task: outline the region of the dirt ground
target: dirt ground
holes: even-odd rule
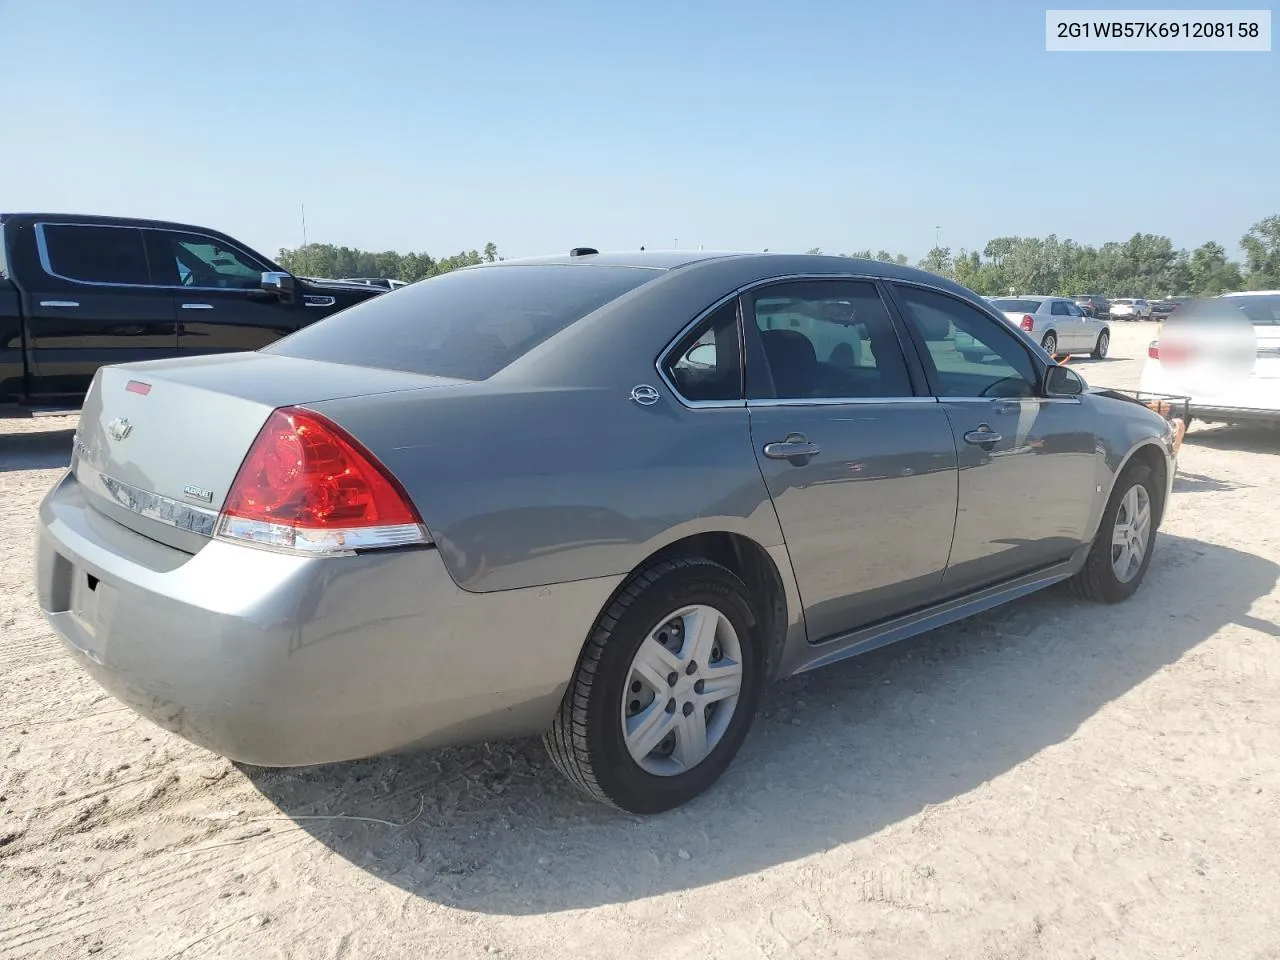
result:
[[[950,628],[775,687],[742,752],[722,783],[686,809],[646,820],[580,801],[531,741],[296,772],[245,771],[163,732],[118,704],[81,673],[39,616],[29,574],[35,505],[69,458],[69,421],[0,423],[0,956],[64,958],[615,957],[682,958],[820,957],[1091,958],[1280,958],[1280,513],[1280,431],[1198,427],[1187,437],[1172,505],[1145,586],[1128,604],[1101,608],[1051,591]],[[1092,384],[1135,387],[1153,324],[1118,324],[1111,360],[1078,364]]]

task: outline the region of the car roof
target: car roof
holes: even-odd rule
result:
[[[647,250],[556,254],[507,259],[478,265],[467,269],[552,264],[563,264],[632,267],[664,270],[677,269],[691,264],[714,259],[750,256],[755,254],[738,251]]]
[[[798,254],[779,252],[723,251],[639,250],[555,255],[508,259],[465,267],[466,270],[506,269],[534,265],[607,266],[649,269],[663,272],[736,263],[743,273],[754,273],[762,277],[857,275],[921,282],[936,287],[965,293],[969,298],[976,295],[947,278],[916,268],[885,261],[814,254]]]

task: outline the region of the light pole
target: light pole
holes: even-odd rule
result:
[[[940,226],[935,226],[935,248],[940,248]]]

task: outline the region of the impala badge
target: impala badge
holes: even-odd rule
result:
[[[658,401],[660,397],[659,393],[654,387],[647,384],[641,384],[633,387],[630,395],[631,399],[637,403],[645,406],[652,405]]]
[[[133,428],[133,426],[127,418],[116,417],[108,424],[107,429],[108,434],[116,441],[122,441],[129,436]]]
[[[212,502],[212,492],[196,486],[190,485],[184,486],[184,496],[190,498],[199,500],[206,503]]]

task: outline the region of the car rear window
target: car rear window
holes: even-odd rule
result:
[[[661,274],[645,268],[574,265],[515,265],[459,270],[410,285],[357,304],[266,347],[262,352],[302,358],[476,381],[489,378],[544,341],[604,305]]]
[[[995,298],[990,301],[998,310],[1006,312],[1020,312],[1033,313],[1037,311],[1042,301],[1029,299]]]
[[[1166,325],[1190,326],[1195,324],[1216,323],[1245,320],[1254,326],[1280,326],[1280,296],[1250,296],[1246,297],[1226,297],[1184,302],[1166,321]]]
[[[1280,325],[1280,296],[1250,296],[1248,297],[1222,298],[1228,302],[1235,302],[1239,308],[1250,320],[1253,325],[1260,326],[1271,326]]]

